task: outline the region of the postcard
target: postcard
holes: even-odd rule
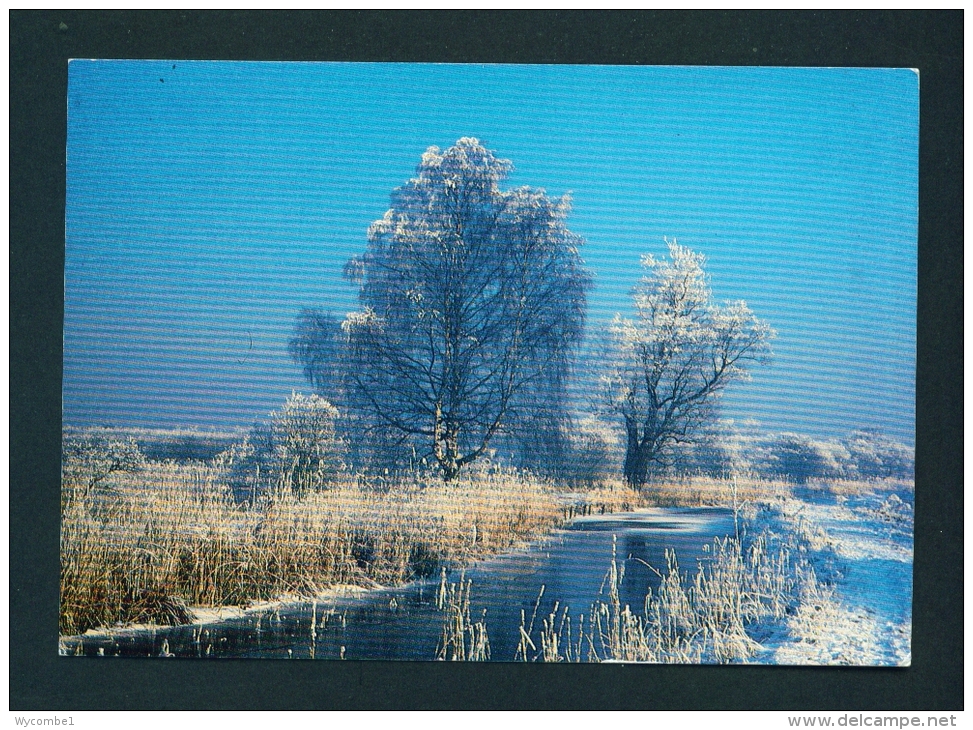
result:
[[[274,659],[908,666],[911,662],[918,199],[918,74],[913,69],[223,62],[75,60],[69,66],[68,106],[59,651],[63,655]]]

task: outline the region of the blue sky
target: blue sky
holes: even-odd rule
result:
[[[717,299],[743,299],[778,331],[773,362],[727,392],[723,412],[734,419],[756,418],[765,428],[837,437],[858,426],[878,427],[910,445],[914,439],[919,79],[908,69],[823,69],[182,62],[178,61],[72,61],[69,70],[63,405],[66,425],[246,426],[278,406],[293,389],[309,389],[285,349],[301,306],[323,307],[342,315],[355,307],[355,292],[340,276],[346,258],[364,251],[367,226],[387,210],[390,192],[412,175],[424,149],[473,135],[515,166],[509,182],[573,195],[569,227],[587,240],[581,253],[594,274],[588,329],[597,330],[616,312],[628,313],[642,253],[665,254],[664,236],[705,254]]]

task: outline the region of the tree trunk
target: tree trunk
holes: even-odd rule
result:
[[[459,472],[459,467],[456,466],[455,462],[451,462],[442,464],[443,481],[447,483],[452,481]]]
[[[458,429],[454,423],[445,423],[440,408],[437,404],[434,428],[434,455],[442,470],[444,481],[449,482],[456,476],[461,468],[459,450],[459,438]]]
[[[624,466],[624,479],[629,486],[640,490],[647,480],[648,468],[652,454],[652,445],[640,441],[635,434],[630,433],[629,435]]]
[[[444,481],[449,482],[457,475],[461,467],[459,461],[458,445],[456,439],[447,437],[444,441],[443,445],[437,451],[437,458],[443,473]]]

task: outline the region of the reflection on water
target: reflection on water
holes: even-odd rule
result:
[[[695,571],[697,562],[706,558],[703,546],[734,531],[731,511],[712,508],[681,509],[673,508],[579,518],[544,542],[478,564],[465,575],[472,580],[471,619],[486,622],[493,661],[514,661],[523,611],[529,621],[537,606],[537,621],[550,613],[556,601],[574,617],[586,612],[600,594],[612,558],[613,540],[619,561],[624,560],[626,574],[620,588],[621,601],[641,613],[648,587],[656,590],[661,578],[653,571],[665,568],[665,549],[675,549],[682,570]],[[426,581],[395,588],[321,602],[295,604],[212,624],[132,630],[62,640],[62,652],[70,654],[121,656],[229,657],[434,660],[442,631],[442,615],[436,606],[437,583]],[[538,596],[543,585],[545,590],[538,606]]]

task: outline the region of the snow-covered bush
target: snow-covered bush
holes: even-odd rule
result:
[[[684,475],[701,475],[716,478],[726,478],[734,472],[737,460],[736,455],[731,445],[718,439],[703,438],[691,443],[683,444],[675,451],[673,468],[676,473]]]
[[[586,416],[575,421],[568,435],[568,443],[562,465],[562,476],[570,482],[592,484],[617,476],[624,451],[624,445],[617,430],[608,424],[594,416]]]
[[[718,479],[727,478],[734,474],[750,471],[750,464],[745,455],[749,452],[744,434],[735,427],[731,419],[710,424],[694,436],[692,440],[676,444],[672,450],[670,473],[682,476],[705,476]]]
[[[333,483],[341,470],[344,445],[336,433],[337,409],[320,396],[294,393],[279,411],[272,412],[268,423],[255,426],[241,444],[236,445],[223,455],[223,461],[229,471],[228,482],[238,498],[251,499],[271,491],[292,490],[298,497],[312,490],[325,489]]]
[[[769,433],[762,431],[757,423],[745,421],[736,426],[730,419],[711,424],[693,437],[692,441],[676,444],[668,454],[668,465],[655,471],[657,475],[695,476],[700,475],[720,479],[735,474],[750,474],[770,479],[783,479],[802,484],[812,479],[884,479],[889,478],[912,479],[914,472],[914,455],[913,450],[871,429],[856,430],[844,439],[821,439],[793,432]]]
[[[772,475],[789,479],[798,483],[804,483],[813,478],[839,478],[846,475],[845,465],[848,459],[848,453],[841,444],[815,440],[805,435],[793,433],[781,433],[772,439],[767,446],[764,469]]]
[[[862,429],[853,432],[843,443],[849,454],[849,463],[858,477],[868,479],[894,477],[910,479],[914,474],[914,455],[911,449],[886,437],[876,430]]]
[[[62,507],[70,501],[83,498],[88,495],[111,475],[117,473],[137,473],[145,467],[145,459],[134,438],[114,439],[98,436],[88,435],[77,439],[66,439],[62,456]]]

